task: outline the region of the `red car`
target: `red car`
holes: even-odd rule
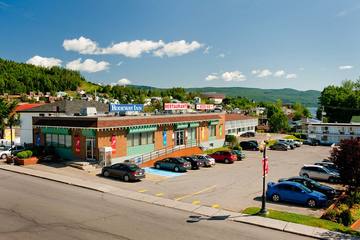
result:
[[[237,161],[237,155],[229,151],[218,151],[214,153],[209,155],[211,157],[215,159],[215,161],[219,162],[230,163],[234,163],[232,162]]]

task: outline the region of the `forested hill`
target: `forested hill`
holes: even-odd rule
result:
[[[58,67],[47,68],[39,67],[33,65],[6,60],[0,58],[0,94],[6,93],[13,94],[29,93],[31,91],[38,91],[45,92],[58,91],[75,90],[85,79],[81,76],[79,72],[73,71]]]
[[[297,102],[301,103],[306,106],[311,107],[316,107],[318,103],[318,99],[320,96],[320,92],[315,90],[302,91],[288,88],[282,89],[265,89],[255,88],[233,87],[206,87],[202,88],[192,88],[186,89],[186,91],[201,92],[213,92],[222,93],[228,96],[238,96],[245,97],[252,100],[258,101],[274,102],[280,98],[285,104],[292,104]]]

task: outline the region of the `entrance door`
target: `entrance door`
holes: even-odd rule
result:
[[[184,130],[177,130],[179,131],[175,131],[175,145],[184,145]]]
[[[86,139],[86,158],[87,160],[91,160],[95,159],[94,153],[95,143],[95,139]]]

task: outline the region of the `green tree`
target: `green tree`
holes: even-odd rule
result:
[[[288,120],[285,114],[281,111],[276,111],[268,120],[271,132],[280,132],[287,131],[289,127],[288,122]]]

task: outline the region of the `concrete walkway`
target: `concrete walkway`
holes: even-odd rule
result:
[[[213,208],[205,206],[197,205],[145,194],[126,190],[104,184],[91,182],[75,178],[52,173],[45,172],[12,165],[0,165],[0,169],[13,172],[32,176],[58,182],[72,185],[92,190],[114,195],[129,199],[176,209],[198,214],[197,218],[216,219],[227,219],[232,221],[250,224],[268,228],[315,238],[322,239],[360,239],[352,236],[320,228],[313,227],[277,220],[256,216],[245,215],[240,213]]]

